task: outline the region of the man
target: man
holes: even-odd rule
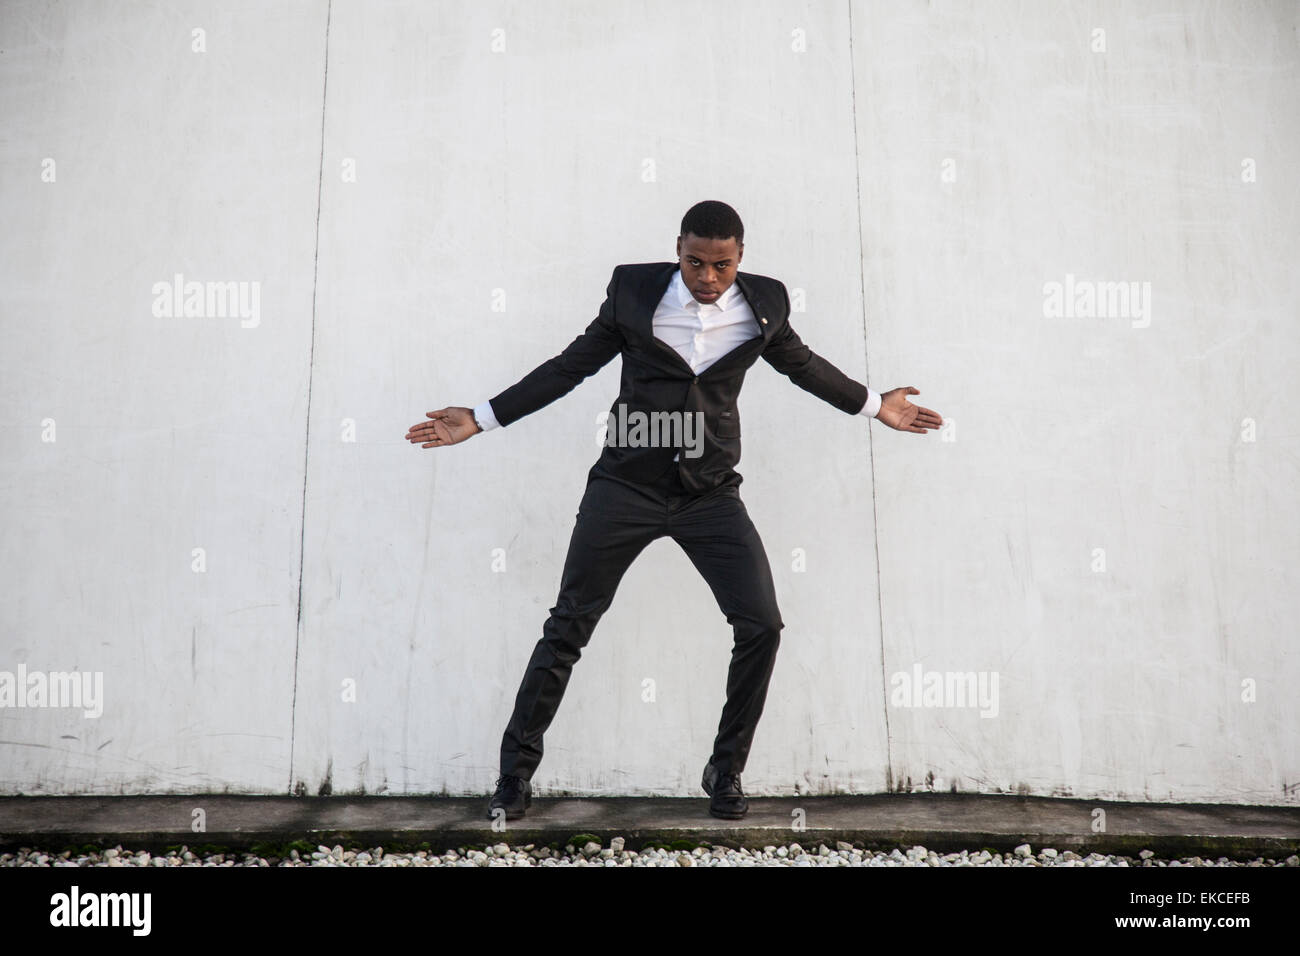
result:
[[[908,386],[877,395],[804,346],[789,324],[790,303],[784,285],[775,279],[737,271],[743,255],[743,224],[730,205],[706,200],[685,213],[677,240],[677,262],[616,266],[598,317],[564,350],[500,394],[474,408],[450,407],[426,413],[430,420],[411,426],[406,439],[425,448],[453,445],[493,427],[506,426],[568,393],[621,352],[623,359],[620,395],[611,409],[603,451],[591,470],[567,553],[559,595],[525,671],[501,745],[500,772],[487,814],[504,809],[507,820],[522,817],[531,803],[531,779],[543,754],[542,736],[555,715],[572,670],[629,565],[651,540],[671,535],[706,580],[735,633],[724,708],[702,783],[714,817],[743,818],[748,806],[740,781],[768,687],[783,626],[766,553],[738,492],[741,429],[737,401],[746,370],[761,357],[796,384],[844,412],[873,417],[898,430],[923,434],[943,424],[939,415],[906,400],[919,390]]]

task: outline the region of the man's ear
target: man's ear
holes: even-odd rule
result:
[[[681,256],[681,252],[682,238],[679,234],[676,241],[676,252],[679,260]]]

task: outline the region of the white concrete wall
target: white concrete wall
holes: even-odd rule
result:
[[[950,425],[922,438],[841,414],[759,362],[746,379],[742,494],[769,550],[786,630],[744,783],[752,795],[934,789],[1150,800],[1281,804],[1300,800],[1296,627],[1300,591],[1298,194],[1289,173],[1300,142],[1300,18],[1294,3],[512,2],[296,2],[0,4],[0,574],[0,671],[102,673],[102,716],[67,707],[0,707],[0,793],[268,792],[486,793],[522,670],[552,603],[595,441],[595,417],[617,394],[618,361],[534,416],[451,449],[419,449],[402,436],[429,409],[487,399],[566,346],[594,316],[613,264],[670,259],[681,213],[699,198],[724,198],[747,223],[745,270],[778,277],[804,298],[791,323],[817,352],[877,390],[914,383]],[[662,539],[635,562],[576,669],[534,782],[548,792],[696,795],[723,701],[731,631],[685,555]],[[900,705],[894,675],[913,671],[996,674],[997,709]],[[257,283],[259,314],[156,316],[154,284],[185,281]],[[1149,308],[1120,315],[1045,316],[1045,283],[1149,282]]]

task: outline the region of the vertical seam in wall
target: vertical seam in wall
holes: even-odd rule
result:
[[[880,639],[880,671],[886,750],[886,790],[893,790],[892,763],[892,743],[888,712],[889,697],[886,676],[884,643],[883,598],[881,587],[879,536],[872,428],[868,421],[867,431],[872,510],[872,532],[876,563],[876,584],[878,619]],[[860,291],[862,304],[864,362],[870,383],[869,367],[870,351],[867,347],[867,325],[861,187],[861,166],[857,122],[856,91],[856,60],[853,54],[853,33],[852,0],[845,0],[848,7],[848,29],[855,180],[858,218]]]
[[[291,796],[294,791],[294,769],[296,738],[296,701],[298,685],[298,671],[303,615],[303,585],[308,473],[312,379],[314,368],[314,341],[316,320],[321,201],[323,186],[323,168],[325,141],[326,102],[328,79],[328,57],[330,25],[332,13],[332,0],[328,0],[325,37],[324,72],[322,95],[321,143],[318,170],[318,184],[313,261],[313,277],[306,419],[306,433],[304,443],[304,464],[300,535],[300,557],[291,708],[290,766],[289,771],[288,792]]]

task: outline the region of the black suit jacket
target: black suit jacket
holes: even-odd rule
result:
[[[704,424],[703,451],[698,457],[690,457],[679,447],[624,447],[606,442],[598,463],[604,471],[636,481],[650,482],[662,475],[680,450],[679,474],[686,489],[698,493],[743,480],[734,470],[741,453],[741,429],[737,402],[745,374],[760,356],[799,386],[848,414],[860,414],[868,397],[867,388],[812,351],[800,339],[789,323],[790,303],[784,284],[770,277],[738,271],[735,282],[751,307],[762,334],[734,348],[698,375],[674,349],[654,336],[652,318],[678,267],[676,262],[616,265],[597,318],[569,346],[489,401],[500,425],[506,426],[562,397],[620,353],[623,357],[620,393],[610,410],[615,417],[623,410],[650,412],[701,412]]]

